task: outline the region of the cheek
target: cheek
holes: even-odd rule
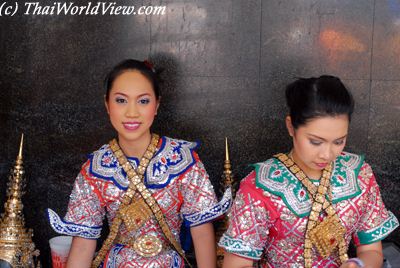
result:
[[[121,108],[119,108],[116,104],[112,103],[107,107],[109,107],[108,112],[109,112],[109,116],[110,120],[115,120],[120,118],[122,114],[122,112]]]
[[[154,119],[157,109],[156,110],[157,106],[155,105],[153,105],[149,107],[145,110],[145,114],[146,118],[150,119]]]
[[[302,152],[305,153],[310,152],[311,148],[312,150],[311,144],[307,141],[309,140],[302,139],[298,139],[296,142],[297,149]]]
[[[315,146],[310,143],[308,139],[302,139],[304,140],[299,140],[297,143],[297,150],[299,154],[301,154],[305,162],[306,161],[311,160],[315,158],[315,157],[318,153],[318,147]]]
[[[345,142],[344,144],[340,146],[336,146],[335,151],[335,155],[336,157],[339,156],[344,149],[345,145]]]

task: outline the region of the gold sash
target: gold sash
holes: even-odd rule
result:
[[[103,260],[114,242],[124,218],[124,212],[131,211],[132,207],[130,207],[132,199],[136,190],[132,177],[134,177],[135,181],[139,181],[140,182],[148,165],[156,150],[159,139],[159,136],[153,133],[151,141],[139,164],[137,171],[134,170],[129,162],[124,155],[122,151],[119,147],[115,139],[110,142],[110,147],[114,154],[117,158],[120,164],[125,170],[129,169],[129,172],[127,172],[130,183],[128,188],[122,200],[122,204],[120,206],[116,214],[110,227],[110,232],[107,238],[104,242],[96,257],[92,263],[92,268],[97,268]],[[131,229],[134,228],[132,224],[130,224],[128,218],[127,220],[125,216],[125,224],[129,225]],[[114,150],[116,146],[113,144],[117,144],[119,151]],[[125,158],[121,161],[119,161],[119,157],[123,156]]]
[[[343,264],[348,259],[346,242],[344,238],[346,231],[330,202],[326,197],[326,193],[330,195],[330,201],[332,198],[330,188],[330,181],[332,170],[332,164],[328,165],[322,172],[322,177],[318,187],[315,186],[298,166],[294,162],[287,154],[278,154],[274,156],[284,164],[303,185],[307,190],[313,201],[311,211],[308,219],[307,228],[305,235],[304,252],[305,268],[312,268],[312,246],[314,245],[322,257],[326,258],[332,254],[336,247],[338,247],[340,260]],[[328,216],[321,222],[319,221],[319,217],[322,210],[326,212]]]

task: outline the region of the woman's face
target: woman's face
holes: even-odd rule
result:
[[[108,101],[106,101],[106,107],[112,124],[118,133],[119,142],[125,144],[141,142],[148,142],[150,134],[150,129],[157,111],[159,103],[155,95],[151,82],[143,75],[139,71],[133,70],[128,70],[119,75],[113,82]]]
[[[296,129],[292,127],[290,116],[286,117],[286,122],[289,133],[293,139],[293,150],[292,154],[295,161],[308,176],[314,178],[319,178],[321,172],[328,164],[336,159],[336,157],[340,155],[344,148],[348,132],[349,120],[347,115],[340,115],[336,116],[329,116],[319,117],[312,119],[305,124],[300,126]]]

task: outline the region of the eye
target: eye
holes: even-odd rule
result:
[[[141,104],[147,104],[151,101],[150,100],[149,98],[142,98],[138,100],[138,103]]]
[[[344,139],[340,139],[342,140],[338,140],[334,141],[334,144],[337,145],[343,145],[345,141]]]
[[[310,139],[310,143],[313,145],[317,146],[322,144],[322,142],[316,140]]]
[[[122,104],[123,103],[127,103],[127,100],[124,98],[120,97],[116,97],[115,102],[118,103]]]

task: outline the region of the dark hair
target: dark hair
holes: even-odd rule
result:
[[[338,77],[324,75],[317,78],[300,78],[286,87],[286,99],[290,112],[291,121],[294,128],[296,128],[307,123],[311,119],[324,116],[333,116],[347,114],[350,122],[354,107],[354,100],[351,94]]]
[[[109,72],[105,78],[104,82],[104,86],[106,91],[106,99],[108,102],[110,91],[114,81],[118,76],[127,71],[131,71],[136,70],[145,76],[150,82],[152,84],[156,99],[159,99],[160,94],[159,91],[159,79],[158,74],[151,63],[147,61],[141,61],[133,59],[128,59],[123,61],[118,64]]]

